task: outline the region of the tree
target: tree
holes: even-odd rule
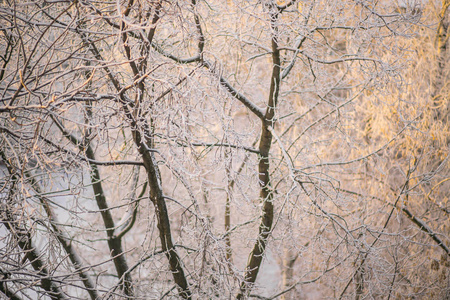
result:
[[[0,292],[13,299],[116,298],[239,298],[348,298],[413,296],[444,297],[448,290],[448,150],[441,141],[448,137],[440,104],[445,102],[447,7],[446,1],[437,10],[434,2],[401,4],[390,1],[228,1],[224,3],[146,1],[2,1],[0,13],[2,17],[2,52],[0,121],[1,141],[1,273]],[[430,268],[438,273],[428,281],[421,277]],[[412,54],[430,52],[420,58],[439,57],[425,63]],[[424,86],[424,76],[434,83],[432,91]],[[437,47],[426,47],[437,33]]]

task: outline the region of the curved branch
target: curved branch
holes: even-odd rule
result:
[[[210,62],[206,61],[202,61],[202,65],[206,68],[219,79],[220,84],[235,98],[238,100],[251,111],[260,119],[265,120],[264,111],[258,107],[250,100],[242,94],[235,89],[224,77],[220,75]]]
[[[133,181],[134,181],[133,188],[133,195],[130,202],[130,207],[128,212],[122,219],[119,223],[117,230],[117,235],[116,233],[117,238],[121,238],[133,227],[135,223],[138,210],[139,203],[138,199],[142,199],[146,191],[148,183],[146,180],[139,195],[136,200],[135,191],[137,187],[138,180],[138,176],[135,175]],[[136,174],[139,172],[139,168],[136,168]]]
[[[194,19],[197,30],[199,35],[198,42],[198,50],[200,59],[203,59],[203,52],[205,44],[205,39],[200,22],[200,19],[198,15],[195,11],[196,9],[197,2],[196,0],[192,0],[191,3],[193,8],[194,14]]]

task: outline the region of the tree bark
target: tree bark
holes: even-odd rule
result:
[[[129,272],[127,272],[128,266],[124,253],[122,245],[122,240],[115,235],[115,224],[110,210],[107,203],[103,188],[101,183],[100,174],[97,166],[90,164],[91,169],[90,174],[96,201],[104,223],[107,235],[107,240],[110,251],[110,256],[112,257],[118,277],[121,278],[124,276],[123,283],[123,290],[128,299],[132,299],[133,295],[132,279]],[[92,148],[89,145],[86,150],[86,156],[90,159],[95,160],[95,156]]]
[[[154,154],[149,151],[151,144],[150,140],[144,141],[139,130],[137,130],[135,122],[132,122],[132,133],[134,141],[143,159],[145,169],[147,173],[150,190],[150,199],[154,205],[157,218],[157,225],[159,232],[162,250],[164,251],[169,262],[169,266],[173,276],[174,280],[178,287],[180,295],[183,299],[191,299],[191,294],[187,280],[183,270],[182,263],[174,247],[171,231],[169,216],[162,189],[160,172],[155,160]],[[145,136],[151,137],[150,133],[146,129]]]
[[[260,160],[258,165],[260,189],[260,198],[263,203],[262,216],[257,240],[250,255],[243,281],[240,287],[240,292],[236,297],[241,300],[249,294],[256,280],[266,248],[267,242],[271,232],[274,217],[273,194],[269,172],[270,164],[269,156],[272,140],[272,134],[269,129],[269,126],[273,126],[275,121],[274,119],[275,111],[277,105],[281,79],[280,52],[278,48],[277,26],[276,23],[280,12],[276,6],[272,4],[270,8],[270,12],[272,32],[272,70],[271,81],[268,104],[262,123],[262,129],[259,147],[260,156]]]

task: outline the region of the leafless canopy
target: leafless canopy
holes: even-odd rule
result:
[[[1,0],[0,11],[0,295],[13,299],[325,299],[443,299],[450,296],[450,248],[449,91],[449,1],[327,0],[256,1],[66,0]]]

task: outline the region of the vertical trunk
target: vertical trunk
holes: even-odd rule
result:
[[[240,292],[236,297],[241,300],[249,294],[256,280],[260,268],[272,227],[274,215],[273,196],[269,171],[270,165],[269,155],[272,141],[272,134],[267,127],[274,125],[274,119],[275,109],[277,105],[280,85],[280,52],[278,49],[277,25],[276,24],[279,14],[278,10],[273,4],[270,8],[271,25],[273,37],[272,38],[272,71],[268,105],[266,111],[262,124],[262,129],[259,147],[260,159],[258,166],[259,176],[259,181],[261,186],[260,193],[260,198],[263,203],[262,216],[257,240],[250,255],[243,281],[240,287]]]
[[[225,150],[225,160],[230,163],[226,166],[225,165],[226,172],[228,179],[227,196],[225,205],[224,220],[224,225],[226,233],[231,229],[231,199],[233,191],[234,182],[235,181],[231,179],[231,175],[232,165],[229,150]],[[231,267],[232,260],[232,256],[231,239],[230,234],[226,234],[225,240],[226,248],[226,259],[229,263],[229,267]]]
[[[110,252],[110,256],[113,258],[113,262],[119,279],[123,277],[123,290],[128,299],[132,299],[133,295],[132,280],[130,273],[128,273],[128,267],[126,259],[123,253],[122,240],[115,236],[115,224],[110,210],[107,203],[103,188],[101,183],[100,174],[97,166],[93,164],[90,164],[91,169],[90,174],[96,201],[102,217],[107,235],[107,240]],[[92,149],[89,145],[86,150],[86,155],[90,160],[95,160],[95,156]]]
[[[148,181],[150,189],[150,199],[154,205],[157,218],[157,225],[160,237],[162,250],[165,252],[169,262],[169,267],[172,273],[174,280],[177,285],[181,297],[187,299],[191,299],[191,293],[184,272],[181,261],[174,247],[171,232],[169,217],[162,189],[161,175],[153,154],[149,150],[153,145],[153,136],[148,122],[144,119],[140,120],[142,124],[137,123],[141,113],[140,104],[143,99],[145,92],[145,80],[139,80],[137,86],[140,91],[137,102],[131,107],[124,105],[124,109],[131,123],[133,139],[143,159],[145,169],[148,177]],[[147,66],[147,60],[144,60],[138,67],[134,61],[131,54],[131,49],[127,42],[129,37],[125,30],[122,34],[123,47],[136,80],[145,73]],[[143,46],[140,54],[147,55],[156,30],[156,25],[160,17],[161,1],[158,1],[155,5],[155,12],[151,21],[154,27],[149,31],[146,43],[142,38]],[[133,5],[133,1],[131,0],[127,9],[124,13],[125,17],[129,12],[129,8]],[[122,21],[122,28],[126,29],[126,24]],[[139,129],[143,129],[143,136]]]
[[[131,299],[133,295],[132,279],[130,273],[128,273],[128,267],[125,255],[123,250],[121,237],[115,236],[115,223],[108,205],[104,192],[98,167],[94,164],[89,164],[90,168],[90,177],[94,192],[96,202],[101,214],[107,235],[107,241],[110,252],[119,280],[123,282],[122,287],[127,299]],[[89,133],[85,137],[85,141],[81,141],[67,131],[55,116],[52,115],[55,124],[66,138],[73,144],[79,148],[91,160],[96,160],[94,151],[89,143]],[[94,42],[91,41],[87,35],[76,28],[76,31],[81,37],[87,48],[93,53],[94,57],[100,61],[104,61]],[[107,66],[103,66],[107,76],[118,92],[122,89],[119,82],[114,76],[111,71]],[[87,107],[88,114],[92,113],[89,107]],[[84,76],[88,77],[90,72],[86,72]]]
[[[362,263],[359,268],[356,271],[355,276],[354,274],[355,290],[355,300],[359,300],[362,299],[364,291],[364,266]]]
[[[107,65],[102,64],[102,67],[105,71],[110,81],[119,94],[125,113],[130,122],[133,139],[143,159],[145,169],[147,174],[150,190],[150,198],[155,208],[162,249],[166,254],[169,261],[169,268],[173,275],[174,280],[177,285],[181,297],[187,299],[191,299],[191,294],[184,272],[181,261],[174,247],[172,239],[169,218],[167,209],[162,191],[161,180],[159,170],[153,155],[149,150],[149,146],[152,142],[147,122],[138,125],[136,119],[140,114],[139,104],[145,92],[145,85],[143,80],[138,83],[140,94],[138,101],[136,102],[137,106],[133,106],[124,95],[125,91],[122,87],[119,81],[113,74]],[[137,66],[131,56],[131,48],[127,45],[128,36],[124,32],[122,36],[125,53],[130,62],[130,66],[136,78],[140,77],[140,72],[146,68],[146,63]],[[96,59],[102,62],[105,61],[94,43],[84,33],[78,32]],[[152,21],[155,26],[159,18],[159,12],[162,2],[158,2],[155,9],[155,15]],[[151,29],[147,37],[148,42],[150,46],[156,30]],[[141,127],[144,128],[145,133],[143,138],[140,131]]]
[[[157,218],[157,225],[159,232],[162,250],[164,251],[169,262],[169,267],[172,273],[174,280],[177,285],[181,297],[185,299],[191,299],[191,293],[184,272],[181,261],[174,247],[171,232],[169,217],[161,184],[161,177],[159,169],[155,161],[154,155],[149,150],[152,141],[143,141],[141,134],[136,128],[136,124],[132,124],[133,132],[133,138],[143,159],[145,169],[147,173],[150,190],[150,198],[154,205]],[[146,131],[145,137],[151,138],[151,134]]]
[[[224,218],[225,224],[225,232],[229,231],[231,227],[231,218],[230,201],[230,197],[231,196],[227,195],[225,207],[225,214]],[[232,252],[230,234],[225,235],[226,251],[226,257],[227,261],[231,263],[232,261]]]
[[[295,262],[298,258],[298,254],[294,254],[292,250],[286,250],[285,252],[285,256],[283,260],[283,274],[282,272],[283,280],[283,287],[286,289],[290,287],[293,283],[293,281],[294,269],[293,269]],[[280,299],[283,300],[289,299],[286,297],[287,293],[282,295]]]

